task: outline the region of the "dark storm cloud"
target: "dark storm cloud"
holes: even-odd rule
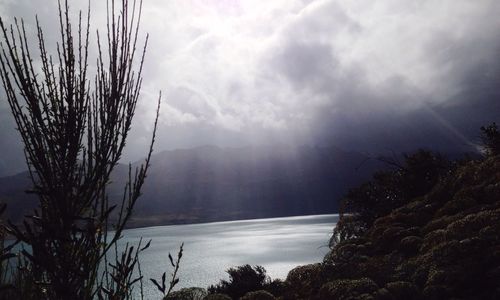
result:
[[[400,44],[401,56],[412,55],[411,51],[405,52],[407,47],[416,48],[418,54],[413,54],[415,63],[425,66],[414,65],[417,74],[396,68],[396,73],[382,69],[384,64],[376,64],[376,68],[370,67],[370,55],[363,60],[346,63],[341,52],[335,50],[336,43],[297,42],[296,35],[288,32],[276,53],[269,60],[270,72],[277,71],[298,92],[305,90],[313,91],[303,98],[303,110],[310,110],[312,122],[310,134],[316,142],[341,144],[348,148],[364,151],[381,151],[386,150],[407,151],[420,147],[433,148],[444,151],[455,151],[474,150],[474,143],[478,142],[479,127],[500,117],[500,102],[498,90],[500,82],[500,70],[498,60],[500,52],[498,31],[500,27],[495,15],[499,12],[499,5],[490,2],[475,14],[462,19],[462,23],[456,30],[429,17],[429,22],[437,22],[428,28],[411,33],[413,44]],[[372,33],[370,28],[360,27],[352,34],[359,41]],[[396,34],[378,40],[382,44],[389,39],[399,39]],[[310,105],[314,97],[321,99],[318,105]],[[369,78],[375,74],[384,78],[373,80]],[[390,57],[384,66],[392,67]],[[401,61],[401,57],[394,57],[395,62]],[[311,32],[309,37],[313,37],[317,32]],[[417,80],[422,77],[429,76],[424,80]],[[377,59],[376,52],[372,58]],[[419,34],[425,37],[419,39]],[[416,22],[415,27],[421,26]]]
[[[382,1],[290,0],[262,1],[203,1],[199,0],[177,1],[150,0],[144,2],[142,30],[150,33],[150,42],[145,65],[143,91],[125,159],[138,159],[144,153],[151,130],[156,98],[159,90],[164,90],[157,150],[212,144],[228,146],[257,143],[332,144],[365,152],[394,151],[409,151],[417,147],[436,148],[445,151],[466,150],[474,147],[481,125],[500,119],[499,85],[500,81],[500,18],[500,2],[494,0],[476,1],[412,1],[386,0]],[[45,33],[50,43],[58,39],[54,15],[57,2],[11,1],[0,4],[0,13],[11,21],[13,15],[26,17],[28,27],[33,28],[33,15],[37,13],[43,25],[50,29]],[[0,160],[0,176],[3,168],[11,170],[23,157],[4,103],[0,105],[0,137],[4,142],[5,153]],[[104,1],[91,1],[93,29],[101,28],[105,18]],[[87,1],[70,1],[74,8],[85,8]]]

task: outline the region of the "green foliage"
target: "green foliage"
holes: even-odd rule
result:
[[[374,220],[358,237],[350,237],[337,242],[325,259],[327,273],[321,281],[323,285],[319,292],[310,288],[303,289],[310,292],[303,299],[364,299],[499,299],[500,293],[497,284],[500,280],[500,197],[500,159],[496,156],[492,156],[483,161],[470,161],[442,174],[440,178],[426,193],[407,200],[405,204],[388,211]]]
[[[386,288],[389,293],[395,298],[393,299],[409,299],[407,300],[417,299],[421,298],[421,295],[416,285],[410,282],[404,281],[397,281],[395,282],[391,282],[387,283]]]
[[[238,299],[247,293],[252,291],[263,290],[271,283],[270,279],[266,274],[266,270],[261,266],[257,266],[253,267],[247,264],[247,265],[240,266],[228,269],[227,272],[230,278],[229,281],[222,280],[217,285],[213,285],[208,288],[208,292],[211,294],[216,294],[216,293],[229,295],[232,299]]]
[[[284,294],[288,288],[285,282],[280,279],[274,279],[268,284],[264,286],[265,291],[266,291],[273,295],[277,297]]]
[[[298,267],[290,271],[284,283],[286,287],[281,299],[469,299],[499,299],[500,259],[500,158],[492,154],[483,161],[467,160],[452,162],[427,151],[420,151],[412,155],[405,155],[404,165],[391,161],[395,169],[377,173],[373,180],[350,192],[346,200],[346,210],[337,224],[331,243],[331,250],[322,263]]]
[[[358,279],[353,279],[355,280],[347,279],[337,280],[327,283],[323,285],[319,293],[321,299],[336,299],[340,300],[357,299],[370,299],[375,292],[379,289],[376,283],[372,280],[368,278],[362,278]]]
[[[439,155],[422,150],[410,155],[405,155],[404,165],[391,161],[395,169],[377,173],[373,180],[350,192],[346,200],[346,211],[338,222],[330,251],[322,263],[300,266],[290,271],[285,281],[279,284],[279,292],[270,292],[273,296],[283,300],[300,299],[316,300],[325,299],[392,299],[500,299],[500,251],[500,156],[492,155],[483,160],[465,160],[458,162],[451,162]],[[231,281],[223,281],[209,291],[224,293],[236,300],[243,295],[249,299],[269,297],[264,291],[270,291],[264,275],[247,265],[230,270]],[[247,282],[265,282],[249,286]]]
[[[339,219],[333,231],[333,233],[328,246],[332,247],[342,241],[350,239],[355,238],[362,235],[366,230],[366,222],[362,221],[362,219],[357,215],[347,214],[343,214]]]
[[[232,300],[232,298],[225,294],[216,293],[214,294],[210,294],[205,297],[204,300]]]
[[[489,124],[491,125],[481,127],[481,139],[487,155],[499,155],[500,153],[500,133],[498,129],[498,127],[496,123]]]
[[[449,173],[454,165],[441,155],[424,150],[420,150],[415,153],[410,155],[404,154],[404,163],[401,164],[395,160],[381,159],[394,168],[392,170],[378,172],[374,175],[372,180],[356,188],[350,190],[343,201],[344,210],[342,214],[330,243],[332,246],[336,243],[343,240],[361,235],[364,231],[372,225],[376,219],[386,215],[394,209],[402,206],[408,203],[413,199],[429,192],[437,183],[441,177]]]
[[[276,298],[270,293],[266,291],[262,290],[257,290],[259,291],[250,292],[246,293],[243,297],[240,298],[240,300],[275,300]]]
[[[315,294],[321,286],[321,284],[324,279],[321,264],[311,264],[297,267],[291,270],[288,274],[285,283],[286,289],[284,293],[285,299],[307,299],[311,294]]]
[[[202,288],[196,287],[192,287],[190,288],[185,288],[181,289],[178,291],[171,292],[170,295],[164,297],[164,300],[203,300],[208,294],[206,290]]]

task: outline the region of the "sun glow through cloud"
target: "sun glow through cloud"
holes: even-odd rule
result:
[[[180,1],[146,0],[143,6],[142,31],[151,34],[144,70],[143,100],[138,107],[137,124],[131,136],[139,138],[149,134],[158,90],[163,91],[159,144],[159,149],[186,147],[207,144],[227,145],[268,144],[277,140],[293,144],[310,144],[333,143],[356,149],[384,146],[395,147],[413,143],[397,137],[409,136],[388,123],[408,124],[406,129],[426,127],[418,132],[440,132],[451,137],[469,135],[463,130],[480,124],[480,105],[474,116],[468,115],[474,124],[462,124],[457,114],[443,115],[455,107],[469,106],[474,102],[484,102],[483,92],[471,94],[472,83],[486,85],[500,76],[497,59],[500,43],[498,36],[500,5],[499,1],[400,1],[280,0],[274,1],[202,0]],[[39,5],[26,1],[1,3],[0,10],[11,16],[15,15],[26,18],[28,26],[32,26],[33,16],[38,14],[44,25],[50,26],[56,4]],[[105,1],[91,1],[93,30],[103,27],[105,19]],[[72,1],[73,10],[86,9],[87,1]],[[50,42],[58,39],[54,32],[47,32]],[[142,153],[142,148],[131,147],[131,153]],[[428,143],[441,143],[443,137],[437,137]],[[371,137],[383,135],[385,141],[376,141]],[[369,128],[363,136],[355,134],[364,128]],[[409,124],[427,118],[423,125]],[[426,112],[429,105],[435,115]],[[486,86],[482,89],[488,91],[492,87]],[[429,123],[440,129],[431,129]]]

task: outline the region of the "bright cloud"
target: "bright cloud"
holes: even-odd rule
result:
[[[354,133],[368,126],[375,131],[370,136],[392,131],[389,120],[406,124],[405,130],[416,129],[417,135],[434,131],[418,124],[419,114],[430,109],[434,116],[448,113],[445,108],[490,102],[486,98],[500,74],[498,55],[500,48],[500,2],[495,0],[473,1],[423,1],[411,0],[407,1],[277,0],[270,1],[242,0],[145,0],[143,6],[142,30],[150,34],[144,77],[143,99],[137,113],[138,121],[137,136],[142,136],[150,130],[158,90],[163,91],[160,137],[160,149],[215,143],[228,144],[257,141],[262,142],[269,137],[289,138],[302,143],[317,143],[327,140],[363,145],[370,137]],[[21,16],[32,22],[35,12],[46,26],[52,26],[55,15],[55,2],[25,1],[1,2],[0,9],[1,14]],[[457,112],[437,122],[451,128],[476,126],[484,109],[478,109],[473,116],[459,119]],[[105,19],[104,1],[91,1],[93,28],[101,28]],[[75,9],[86,7],[86,1],[71,1]],[[55,41],[57,31],[51,29],[46,32]],[[207,135],[207,130],[217,136]],[[401,132],[393,132],[397,138]]]

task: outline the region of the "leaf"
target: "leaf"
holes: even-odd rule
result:
[[[165,289],[160,286],[160,284],[154,279],[150,278],[150,279],[157,288],[157,289],[163,293],[164,293]]]
[[[184,242],[183,242],[180,247],[178,254],[178,260],[179,262],[182,257],[183,253]]]
[[[111,291],[110,291],[104,287],[101,287],[101,290],[104,291],[105,294],[110,295],[111,295]]]
[[[112,205],[112,206],[108,208],[106,212],[104,213],[104,217],[107,218],[108,218],[108,217],[111,213],[117,206],[118,205]]]
[[[175,265],[172,257],[170,253],[168,255],[170,262],[173,268],[174,267],[175,269]]]
[[[147,244],[142,248],[140,250],[141,252],[150,247],[150,245],[152,241],[153,240],[149,240]]]
[[[179,278],[177,278],[173,281],[172,286],[173,287],[179,282]]]
[[[130,285],[132,285],[139,281],[143,279],[143,276],[141,276],[135,279],[131,282],[130,281]]]

